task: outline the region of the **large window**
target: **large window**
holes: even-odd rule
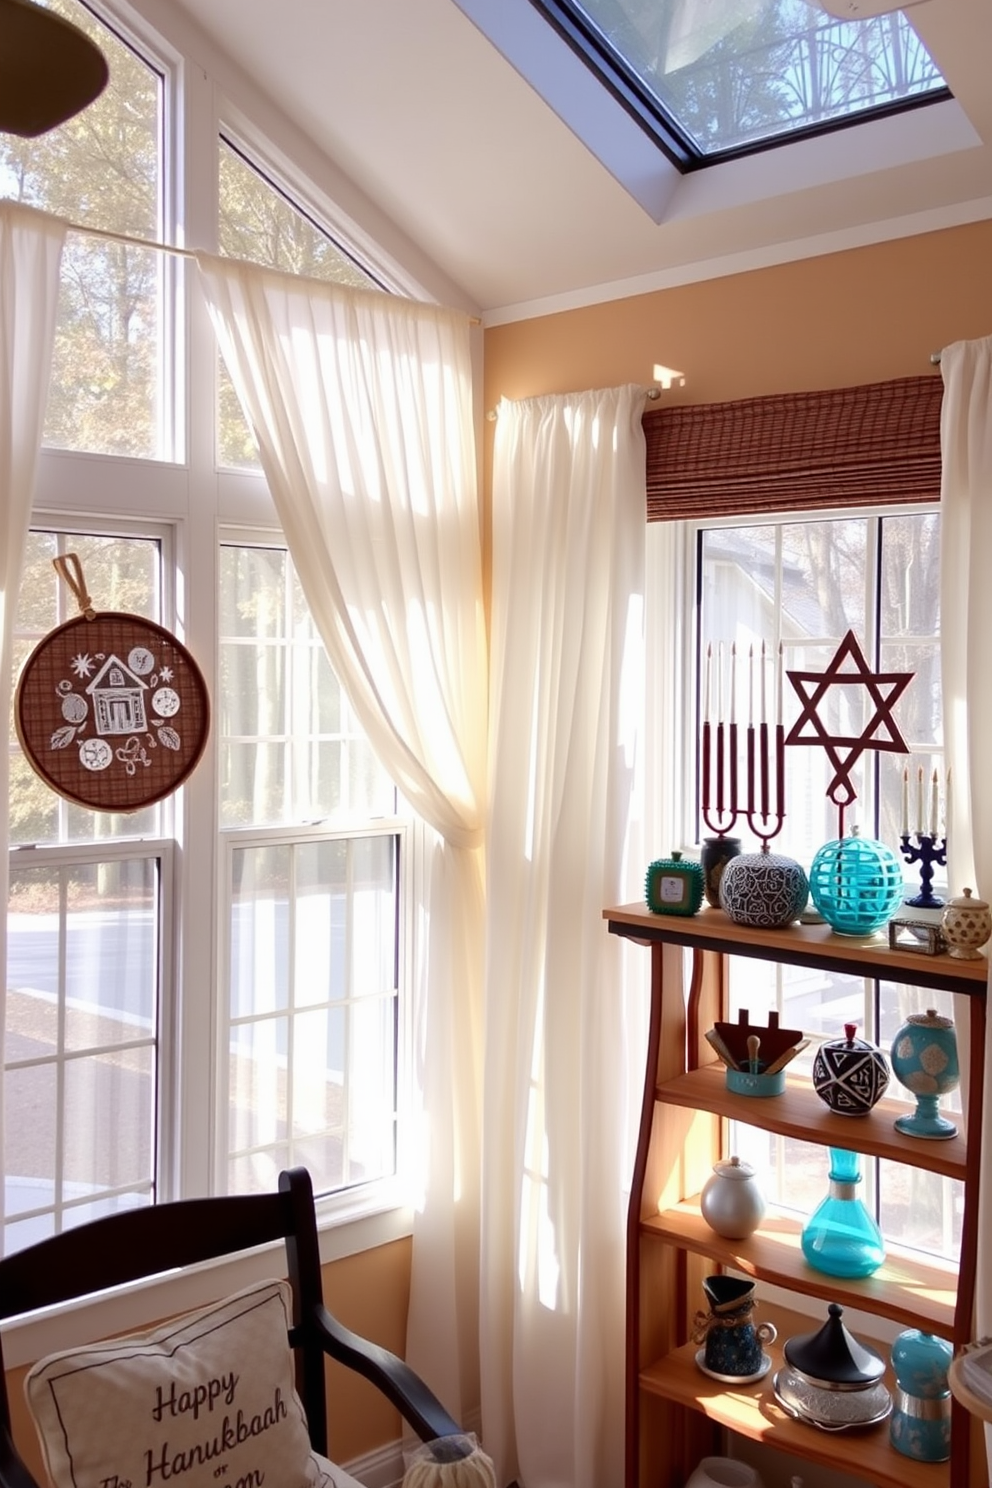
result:
[[[917,781],[926,780],[924,812],[929,822],[930,786],[935,769],[944,796],[939,664],[939,516],[936,510],[919,507],[885,514],[791,515],[783,521],[726,522],[698,530],[697,667],[701,695],[705,689],[706,653],[722,661],[725,716],[730,716],[731,658],[736,647],[737,718],[746,719],[750,705],[750,659],[764,643],[769,670],[766,698],[769,715],[776,704],[772,674],[781,644],[783,670],[823,671],[848,629],[852,629],[874,669],[914,675],[893,711],[911,754],[867,751],[851,773],[858,797],[845,822],[898,850],[903,821],[903,772],[911,778],[909,830],[916,831]],[[950,997],[920,989],[733,958],[731,966],[731,1017],[740,1009],[778,1009],[783,1026],[801,1028],[814,1039],[798,1067],[809,1073],[818,1042],[842,1036],[848,1021],[887,1050],[907,1013],[933,1007],[950,1014]],[[961,1185],[892,1163],[864,1163],[864,1192],[888,1238],[953,1259],[960,1241]],[[772,845],[809,866],[817,847],[838,835],[838,811],[825,794],[832,772],[822,747],[786,748],[785,823]],[[737,1124],[731,1138],[736,1153],[752,1161],[777,1203],[808,1215],[827,1191],[824,1150]],[[833,690],[827,722],[834,731],[857,734],[864,725],[866,696],[862,687],[846,683]],[[798,715],[799,702],[786,680],[782,693],[786,730]],[[757,847],[744,826],[744,851]],[[906,865],[907,895],[917,871]],[[696,839],[708,830],[697,817]]]
[[[176,632],[201,667],[212,706],[207,750],[179,793],[133,814],[89,811],[57,797],[28,766],[12,728],[2,1238],[8,1250],[111,1209],[189,1194],[272,1188],[281,1166],[304,1162],[342,1219],[396,1203],[409,1061],[405,1053],[413,946],[411,845],[419,835],[370,748],[318,638],[230,383],[219,381],[217,348],[184,261],[140,242],[197,242],[286,270],[381,289],[331,222],[334,206],[302,178],[287,185],[285,142],[271,148],[284,173],[267,167],[266,141],[237,103],[238,144],[216,111],[222,96],[199,62],[189,69],[130,12],[127,25],[109,24],[110,8],[53,0],[57,8],[97,39],[111,66],[108,90],[94,106],[40,140],[0,140],[0,192],[137,244],[69,232],[64,256],[55,369],[24,581],[18,598],[15,672],[41,638],[77,610],[51,559],[77,552],[95,608],[142,614]]]

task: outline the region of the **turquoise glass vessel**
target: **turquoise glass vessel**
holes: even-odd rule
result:
[[[882,842],[853,835],[824,844],[815,855],[809,874],[810,893],[817,911],[836,933],[856,936],[870,936],[886,925],[902,899],[904,887],[902,865],[894,852]]]
[[[859,1153],[830,1147],[829,1193],[814,1212],[801,1233],[801,1248],[808,1263],[818,1271],[842,1278],[857,1278],[871,1275],[885,1260],[884,1241],[879,1227],[857,1194],[861,1179]]]

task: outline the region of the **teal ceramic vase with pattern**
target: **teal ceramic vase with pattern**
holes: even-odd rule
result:
[[[949,1139],[957,1134],[957,1125],[941,1115],[938,1109],[939,1098],[956,1088],[961,1081],[955,1030],[952,1020],[929,1008],[925,1013],[910,1014],[895,1035],[891,1052],[891,1065],[896,1078],[916,1099],[916,1110],[912,1114],[899,1116],[895,1121],[896,1129],[908,1135],[925,1139]]]

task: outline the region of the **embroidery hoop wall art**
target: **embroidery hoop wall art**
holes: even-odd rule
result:
[[[77,554],[65,554],[52,562],[76,597],[81,613],[48,634],[28,657],[19,678],[15,702],[15,723],[20,743],[32,768],[58,795],[83,806],[104,811],[131,812],[165,798],[183,783],[202,756],[209,730],[209,701],[205,682],[192,656],[168,630],[146,618],[122,612],[98,612],[92,607]]]

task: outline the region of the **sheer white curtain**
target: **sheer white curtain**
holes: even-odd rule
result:
[[[30,517],[48,391],[65,223],[19,204],[4,201],[0,205],[0,484],[0,698],[0,718],[9,719],[11,702],[12,634]],[[5,809],[0,852],[0,903],[8,903],[8,813]],[[9,791],[9,757],[6,747],[0,759],[0,799],[7,803]],[[6,914],[0,916],[0,964],[6,965]],[[0,1214],[3,1201],[0,1185]]]
[[[500,404],[494,457],[492,614],[482,1269],[483,1429],[487,1450],[497,1458],[500,1482],[518,1474],[525,1488],[612,1488],[622,1482],[625,1183],[627,1179],[623,1089],[626,1076],[620,952],[601,919],[603,906],[631,896],[630,877],[645,870],[624,860],[643,687],[643,590],[645,523],[643,389],[624,388]]]
[[[952,772],[951,804],[948,824],[948,875],[951,892],[958,895],[966,885],[988,900],[992,895],[992,777],[989,770],[989,742],[992,737],[992,582],[992,337],[950,345],[940,353],[944,388],[941,425],[942,465],[941,510],[941,631],[943,711],[947,763]],[[992,1095],[986,1082],[982,1139],[984,1181],[980,1204],[976,1335],[992,1334],[992,1280],[987,1259],[992,1251],[992,1199],[987,1160],[992,1150]],[[966,1043],[967,1013],[961,998],[956,1019],[960,1042]],[[986,1037],[985,1067],[992,1070],[992,1019]]]
[[[415,809],[438,834],[423,917],[430,925],[425,1023],[417,1031],[424,1101],[425,1201],[416,1221],[408,1356],[458,1417],[478,1399],[478,1184],[480,1133],[484,793],[486,781],[487,673],[468,320],[458,313],[384,294],[304,281],[239,262],[200,255],[201,278],[226,363],[252,427],[285,537],[332,665],[381,761]]]

